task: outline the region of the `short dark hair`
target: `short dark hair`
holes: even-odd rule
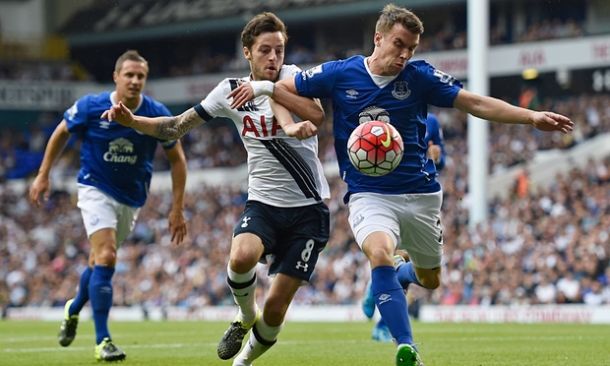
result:
[[[263,33],[281,32],[286,42],[288,39],[287,32],[285,24],[274,14],[270,12],[263,12],[253,17],[245,26],[241,34],[241,41],[243,46],[249,49],[254,43],[256,37]]]
[[[120,55],[116,62],[115,67],[115,72],[119,73],[121,69],[124,62],[128,60],[133,61],[140,62],[146,64],[146,65],[148,69],[148,63],[146,59],[139,54],[137,50],[129,50]]]
[[[424,27],[422,21],[410,10],[392,4],[388,4],[383,9],[377,22],[375,31],[381,33],[387,33],[397,23],[403,25],[406,29],[415,34],[424,34]]]

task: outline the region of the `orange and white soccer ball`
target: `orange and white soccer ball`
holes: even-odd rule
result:
[[[371,176],[383,176],[393,171],[400,163],[402,159],[404,147],[402,139],[399,133],[391,124],[380,121],[369,121],[359,125],[351,134],[347,146],[348,154],[351,162],[361,173]]]

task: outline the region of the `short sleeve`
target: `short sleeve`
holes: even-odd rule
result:
[[[212,117],[228,117],[225,112],[228,107],[227,100],[227,96],[230,92],[230,90],[227,86],[231,84],[231,80],[234,80],[237,86],[237,79],[226,79],[221,82],[202,100],[200,104],[208,115]]]
[[[302,71],[301,68],[293,64],[289,65],[284,65],[280,74],[280,79],[287,79],[294,78],[294,76]]]
[[[340,61],[330,61],[301,72],[295,76],[295,86],[299,95],[307,97],[312,97],[321,98],[330,97],[336,80],[341,63]]]
[[[422,61],[418,66],[419,85],[425,85],[425,89],[424,98],[427,104],[428,104],[440,107],[452,107],[455,99],[462,86],[460,81],[427,63]]]
[[[77,133],[82,132],[87,128],[88,117],[89,97],[85,96],[76,101],[71,107],[64,112],[64,119],[66,120],[68,129],[70,133]]]

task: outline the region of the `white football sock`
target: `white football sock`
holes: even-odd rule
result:
[[[255,321],[257,313],[256,298],[256,285],[257,281],[256,276],[256,267],[243,274],[235,272],[227,265],[227,271],[229,282],[229,286],[233,295],[234,301],[239,307],[239,313],[238,317],[244,324],[248,325]]]
[[[269,326],[264,320],[262,316],[255,324],[249,334],[249,338],[247,344],[237,356],[234,363],[235,366],[242,365],[250,365],[252,362],[263,354],[276,343],[277,337],[282,328],[282,325],[278,326]]]

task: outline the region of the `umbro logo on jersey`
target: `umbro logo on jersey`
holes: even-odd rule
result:
[[[379,301],[378,305],[381,305],[385,303],[386,302],[390,301],[392,297],[391,296],[390,294],[384,294],[386,293],[382,294],[381,294],[378,299]]]
[[[357,99],[359,92],[357,90],[353,89],[348,89],[350,90],[346,90],[346,97],[349,99]]]
[[[110,123],[110,122],[105,120],[101,120],[100,123],[99,127],[105,129],[109,129]]]

